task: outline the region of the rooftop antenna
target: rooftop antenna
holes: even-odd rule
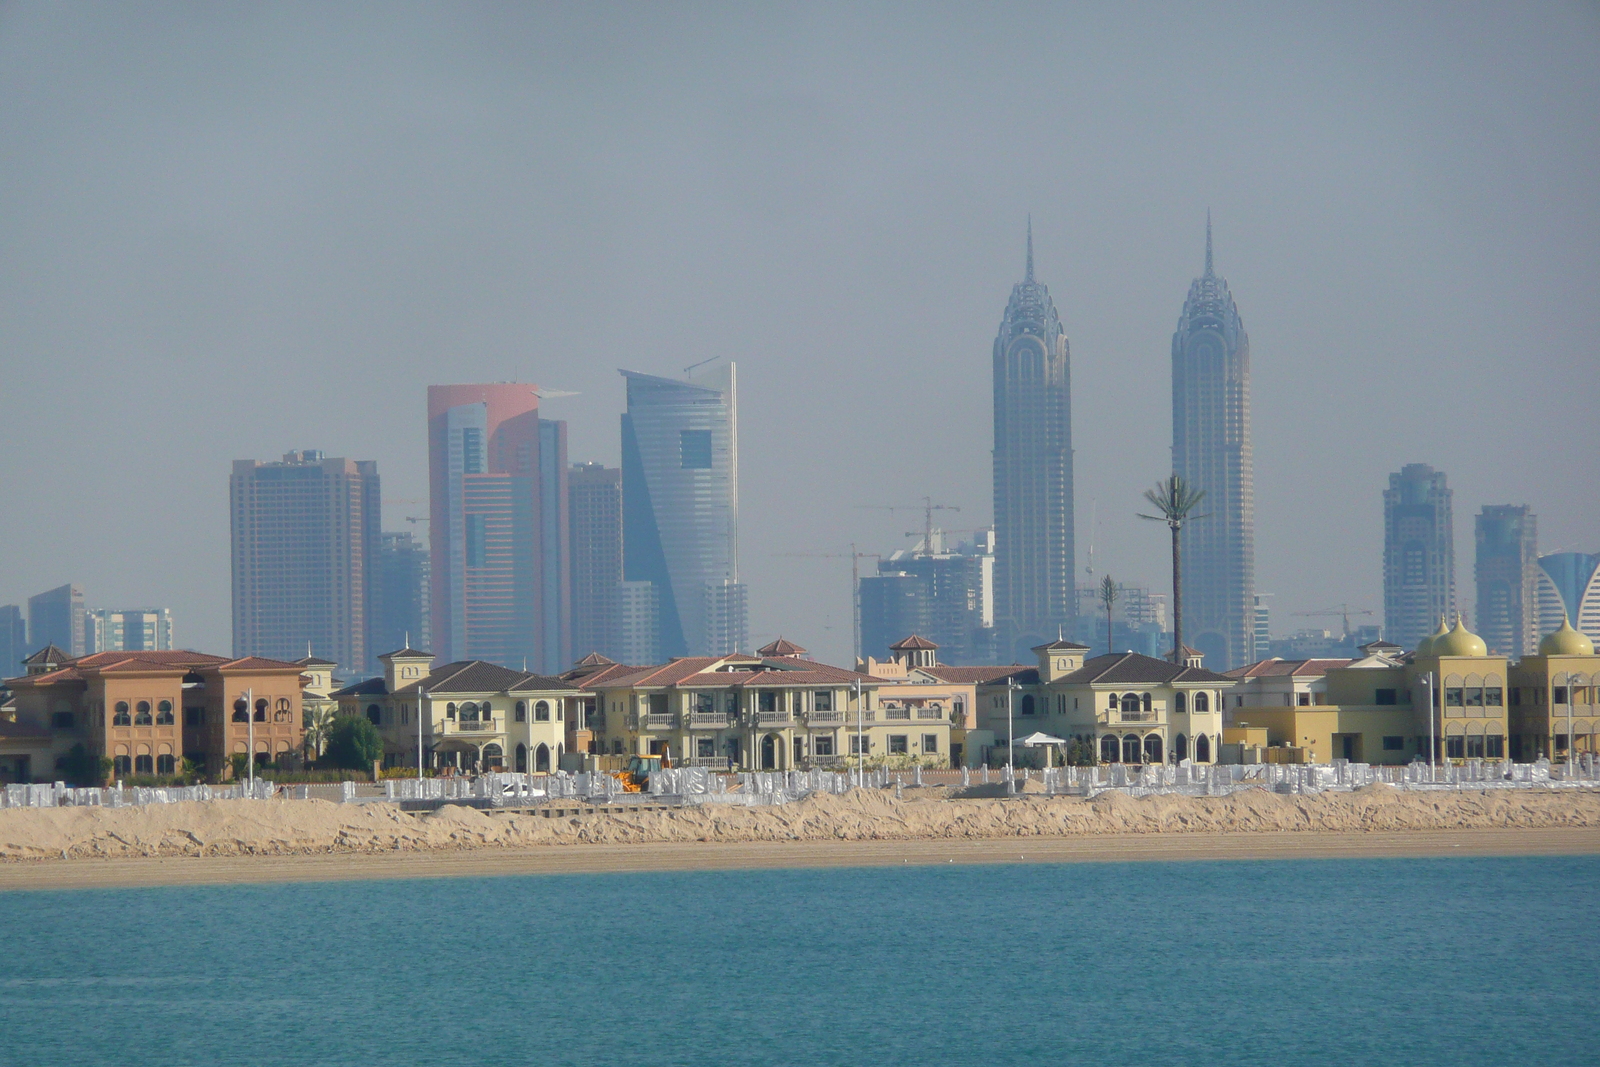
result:
[[[1027,246],[1025,280],[1028,284],[1034,282],[1034,265],[1033,242],[1031,223],[1031,211],[1028,216],[1027,227]]]
[[[1213,251],[1212,232],[1211,213],[1208,207],[1207,212],[1206,235],[1205,268],[1205,275],[1210,277],[1213,273]]]
[[[409,635],[409,630],[405,631],[405,636],[403,646],[408,649],[410,648]]]
[[[1097,500],[1091,500],[1091,536],[1088,549],[1088,563],[1086,567],[1086,575],[1092,580],[1095,572],[1093,566],[1094,542],[1097,532]]]

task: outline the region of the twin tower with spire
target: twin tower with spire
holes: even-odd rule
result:
[[[1036,280],[1030,218],[1024,279],[1013,287],[993,348],[995,577],[995,609],[1001,657],[1026,662],[1032,647],[1054,640],[1075,616],[1074,468],[1069,343],[1049,291]],[[1219,671],[1257,659],[1254,643],[1254,509],[1250,427],[1248,338],[1226,282],[1214,271],[1211,220],[1207,216],[1204,273],[1193,280],[1172,340],[1172,470],[1204,494],[1204,519],[1187,524],[1183,532],[1185,641],[1204,654],[1207,667]],[[1110,420],[1112,435],[1145,433],[1146,420]],[[1129,485],[1130,510],[1139,486]]]

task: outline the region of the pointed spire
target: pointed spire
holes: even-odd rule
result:
[[[1204,273],[1208,278],[1213,275],[1213,248],[1211,215],[1209,207],[1207,211],[1206,236],[1205,262]]]
[[[1031,223],[1031,214],[1029,212],[1027,226],[1027,249],[1026,260],[1025,283],[1034,283],[1034,265],[1033,242]]]

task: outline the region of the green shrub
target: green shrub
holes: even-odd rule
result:
[[[113,760],[108,757],[98,757],[88,752],[83,744],[77,743],[67,753],[56,761],[56,769],[67,784],[79,787],[100,787],[108,780],[112,772]]]
[[[327,759],[337,767],[353,769],[370,769],[375,761],[381,760],[383,752],[382,739],[376,727],[365,716],[340,716],[331,730],[326,752]]]

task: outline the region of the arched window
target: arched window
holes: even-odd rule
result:
[[[452,702],[446,705],[446,718],[452,721],[456,720],[458,709],[456,704]]]
[[[479,718],[479,706],[476,702],[468,701],[461,704],[459,715],[461,722],[476,722]]]
[[[1119,696],[1115,693],[1110,693],[1108,696],[1108,709],[1115,712],[1119,706]]]
[[[139,726],[149,726],[153,724],[151,705],[148,701],[141,700],[137,703],[134,716],[134,725]]]
[[[118,701],[115,705],[114,709],[113,722],[113,726],[127,726],[131,725],[131,716],[129,703],[125,701]]]
[[[526,701],[516,701],[514,709],[514,718],[516,722],[527,722],[527,716]],[[525,751],[522,758],[525,763]]]
[[[1187,737],[1181,732],[1176,734],[1173,740],[1173,755],[1175,760],[1181,761],[1187,758]]]
[[[1126,718],[1132,719],[1138,716],[1140,708],[1139,695],[1132,693],[1122,695],[1121,702],[1121,713]]]
[[[242,697],[234,702],[234,708],[231,719],[234,722],[249,723],[249,707],[247,703]]]
[[[1162,738],[1157,734],[1153,733],[1144,737],[1144,756],[1147,763],[1158,764],[1163,763]]]
[[[127,776],[132,773],[132,761],[130,757],[126,755],[118,755],[114,757],[114,775],[119,778]]]
[[[499,744],[492,743],[484,746],[482,757],[483,769],[497,771],[503,768],[503,752]]]
[[[515,749],[515,772],[520,773],[526,773],[528,769],[528,751],[526,745],[522,743],[518,743]],[[518,707],[525,719],[525,706],[519,702]]]
[[[268,701],[264,698],[255,700],[254,713],[253,717],[256,722],[267,722]]]
[[[291,701],[287,698],[278,698],[275,705],[274,714],[274,721],[278,723],[286,723],[290,722],[292,717],[291,708]]]
[[[162,700],[157,703],[156,725],[173,725],[175,718],[173,705],[170,700]]]
[[[1174,707],[1176,712],[1184,714],[1187,710],[1187,694],[1181,690],[1175,693],[1174,702]]]
[[[540,743],[535,750],[534,768],[535,772],[544,773],[550,771],[550,750],[546,744]]]
[[[1102,762],[1118,762],[1119,748],[1118,740],[1113,734],[1102,735],[1100,749],[1100,755]]]
[[[1152,709],[1152,695],[1147,692],[1142,694],[1140,699],[1142,712],[1150,712]]]
[[[1141,740],[1136,734],[1126,734],[1122,740],[1122,761],[1126,763],[1141,763]]]
[[[548,701],[540,700],[535,703],[534,710],[534,719],[538,722],[546,722],[550,721],[550,707]]]
[[[366,716],[371,723],[375,726],[381,725],[381,707],[377,704],[369,704],[366,709]]]
[[[1194,746],[1195,750],[1195,762],[1202,763],[1211,763],[1210,741],[1206,734],[1197,734],[1195,738]]]
[[[158,774],[169,776],[176,773],[175,757],[170,754],[162,754],[157,757],[156,762],[156,770]]]
[[[1209,694],[1202,691],[1194,693],[1194,711],[1197,713],[1204,713],[1209,712],[1210,708]]]
[[[1025,716],[1032,716],[1035,712],[1035,702],[1033,694],[1027,694],[1022,698],[1021,714]]]
[[[147,754],[142,754],[135,757],[135,773],[141,775],[152,775],[154,772],[154,763],[151,755]]]

